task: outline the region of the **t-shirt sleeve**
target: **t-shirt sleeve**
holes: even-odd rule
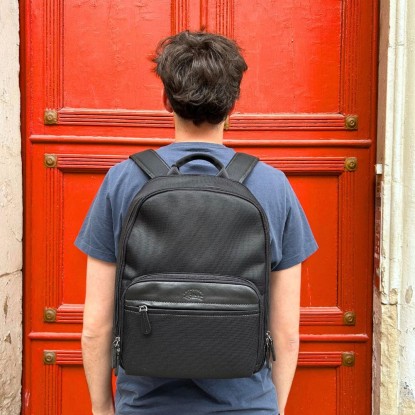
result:
[[[272,264],[272,271],[277,271],[287,269],[302,262],[317,250],[318,246],[315,240],[304,212],[289,182],[285,178],[285,202],[286,214],[284,226],[282,230],[281,249],[281,260],[276,264]]]
[[[90,208],[79,233],[75,241],[75,245],[84,253],[94,258],[109,262],[116,262],[116,257],[114,239],[114,234],[113,219],[111,201],[109,196],[110,182],[110,175],[108,172]]]

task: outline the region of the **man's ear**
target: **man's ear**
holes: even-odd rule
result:
[[[230,116],[234,110],[235,108],[235,102],[229,111],[224,121],[224,130],[228,130],[230,125]]]
[[[170,113],[173,113],[173,109],[168,98],[165,90],[163,88],[163,91],[162,98],[165,109]]]

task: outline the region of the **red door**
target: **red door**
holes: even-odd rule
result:
[[[303,265],[303,273],[300,358],[287,415],[366,415],[370,413],[371,379],[371,299],[374,157],[377,36],[377,2],[354,0],[270,0],[252,1],[230,0],[30,0],[22,3],[24,112],[23,127],[25,142],[25,368],[23,397],[25,414],[90,414],[86,383],[83,374],[80,347],[86,258],[72,244],[92,199],[107,170],[132,152],[169,143],[173,133],[171,116],[162,109],[160,81],[155,76],[149,59],[159,39],[187,28],[196,29],[203,27],[235,38],[244,50],[249,69],[243,82],[242,95],[226,133],[226,145],[256,155],[287,174],[305,209],[320,247],[319,251]]]

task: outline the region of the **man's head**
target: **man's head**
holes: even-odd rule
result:
[[[243,72],[248,68],[240,53],[240,49],[234,41],[219,35],[203,32],[192,32],[186,31],[162,40],[158,46],[154,60],[156,64],[155,71],[160,77],[164,85],[166,95],[174,112],[183,119],[192,120],[195,125],[199,125],[205,122],[212,124],[218,124],[222,122],[232,109],[239,96],[240,88]]]

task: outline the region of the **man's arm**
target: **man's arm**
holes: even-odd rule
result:
[[[299,328],[300,306],[301,263],[288,269],[277,271],[271,273],[270,288],[270,329],[273,340],[276,356],[276,360],[272,365],[272,375],[277,394],[280,414],[283,415],[297,364],[299,347]]]
[[[116,264],[102,261],[88,256],[87,267],[86,295],[83,322],[82,345],[83,362],[92,404],[92,414],[97,415],[114,415],[114,410],[111,381],[111,350],[113,319]]]

